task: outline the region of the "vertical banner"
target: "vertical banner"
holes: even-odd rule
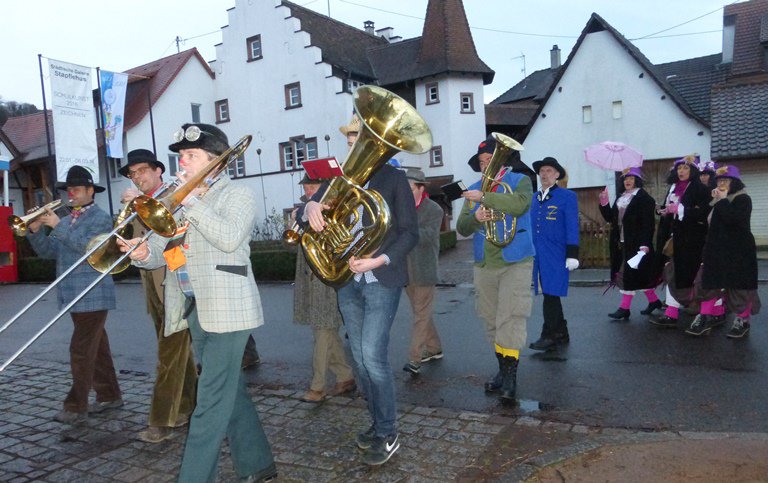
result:
[[[103,121],[106,143],[106,152],[108,157],[119,158],[123,158],[123,130],[124,110],[128,75],[121,73],[117,73],[101,70],[100,73],[100,78]]]
[[[91,68],[49,59],[49,67],[56,162],[57,180],[64,183],[68,170],[74,165],[79,165],[91,172],[95,183],[99,183],[99,169],[96,136],[96,128],[91,81]]]

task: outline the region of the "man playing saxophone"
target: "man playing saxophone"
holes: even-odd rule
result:
[[[463,195],[465,201],[457,222],[457,231],[464,236],[473,235],[473,247],[475,264],[474,279],[476,294],[476,306],[479,316],[484,320],[487,337],[494,346],[499,369],[496,375],[485,384],[485,392],[497,394],[504,400],[515,400],[516,380],[520,349],[524,346],[526,339],[526,322],[531,313],[532,299],[530,288],[534,251],[530,229],[530,217],[529,210],[532,199],[532,186],[528,176],[514,172],[504,167],[494,173],[485,172],[498,145],[493,135],[479,144],[477,153],[468,162],[474,171],[481,171],[484,178],[506,183],[511,190],[507,192],[497,184],[492,185],[491,191],[481,191],[482,179],[471,186]],[[508,244],[488,241],[485,231],[492,216],[490,209],[503,212],[508,226],[515,222],[511,218],[516,217],[516,233]]]

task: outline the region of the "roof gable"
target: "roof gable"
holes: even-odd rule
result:
[[[48,156],[48,143],[46,133],[45,115],[47,114],[49,127],[52,152],[55,152],[54,137],[54,132],[51,111],[40,111],[31,114],[9,118],[2,128],[2,131],[18,151],[22,161],[28,161],[43,158]]]
[[[632,44],[621,34],[596,13],[592,13],[590,18],[563,66],[559,69],[531,122],[535,122],[546,104],[549,98],[573,60],[588,34],[598,32],[607,31],[619,44],[641,67],[670,98],[686,116],[695,120],[706,126],[710,126],[707,121],[691,109],[684,99],[672,87],[666,79],[661,76],[650,62],[640,50]]]
[[[154,61],[125,71],[125,73],[130,75],[126,94],[125,115],[125,129],[127,130],[137,125],[148,113],[151,105],[155,104],[172,83],[184,66],[193,58],[200,62],[206,72],[211,78],[215,77],[213,72],[195,47],[188,50],[169,56]]]

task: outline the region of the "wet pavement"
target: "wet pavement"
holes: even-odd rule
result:
[[[353,440],[355,433],[370,424],[361,398],[337,397],[318,405],[300,402],[311,373],[311,330],[291,323],[292,287],[288,284],[260,284],[268,324],[254,331],[263,363],[248,372],[251,392],[272,443],[282,481],[687,481],[768,481],[764,455],[768,453],[768,391],[766,385],[768,333],[763,326],[764,314],[756,317],[750,337],[739,342],[726,339],[722,328],[704,339],[685,336],[681,331],[659,330],[635,313],[627,323],[609,322],[605,314],[615,309],[619,296],[614,290],[602,296],[606,270],[574,272],[571,293],[563,302],[571,333],[571,344],[552,353],[522,352],[518,393],[520,404],[510,407],[482,394],[482,383],[495,369],[493,356],[475,315],[468,244],[460,241],[460,247],[441,257],[442,281],[435,310],[446,358],[423,365],[421,376],[412,377],[400,370],[407,356],[410,305],[403,299],[392,331],[391,356],[399,403],[399,426],[403,446],[383,468],[368,468],[361,464]],[[127,405],[122,408],[91,416],[88,426],[72,428],[51,421],[69,387],[67,346],[71,323],[67,315],[0,376],[0,481],[174,481],[185,436],[183,428],[171,440],[154,445],[137,441],[135,433],[144,429],[153,380],[155,340],[143,303],[140,284],[118,284],[119,309],[110,313],[107,326]],[[54,296],[0,336],[0,358],[5,359],[56,310]],[[38,285],[0,285],[0,311],[6,319],[43,287]],[[529,326],[529,340],[534,340],[541,326],[541,297],[536,298]],[[236,481],[228,456],[222,458],[220,481]],[[645,301],[637,300],[633,312],[645,307]],[[765,284],[760,286],[763,301],[768,295]],[[761,276],[767,274],[761,261]]]

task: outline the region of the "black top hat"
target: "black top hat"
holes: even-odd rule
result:
[[[229,148],[229,144],[226,134],[217,127],[212,125],[200,123],[186,123],[174,135],[175,143],[169,145],[169,150],[177,153],[182,149],[186,149],[199,148],[217,155],[220,155]]]
[[[161,168],[161,174],[165,172],[165,166],[161,162],[157,160],[153,152],[146,149],[136,149],[131,151],[127,155],[127,164],[118,170],[119,174],[125,177],[129,177],[129,167],[137,164],[146,163],[156,168]]]
[[[468,164],[475,172],[480,172],[479,154],[486,153],[492,154],[495,150],[496,146],[496,141],[492,136],[488,136],[488,138],[480,143],[478,147],[477,153],[469,159]]]
[[[555,158],[551,157],[546,157],[541,160],[532,163],[532,167],[537,175],[543,166],[550,166],[556,169],[559,173],[558,180],[566,177],[566,170],[559,163]]]
[[[91,173],[85,168],[78,165],[74,165],[69,170],[67,174],[66,181],[64,184],[59,184],[57,188],[60,190],[67,190],[68,187],[78,186],[93,187],[95,192],[99,193],[105,191],[105,188],[94,184]]]

